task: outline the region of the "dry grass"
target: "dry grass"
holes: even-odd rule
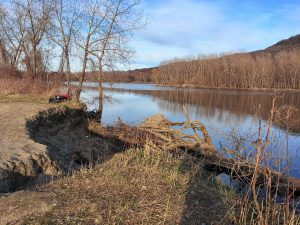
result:
[[[300,81],[299,77],[300,65],[299,63],[300,55],[299,49],[296,49],[288,51],[280,51],[275,54],[271,52],[245,53],[230,54],[228,55],[202,57],[194,59],[179,59],[163,63],[159,68],[159,73],[153,76],[152,79],[155,83],[169,85],[182,85],[191,84],[199,87],[208,88],[219,88],[264,89],[293,89],[298,90],[300,86]]]
[[[22,95],[27,94],[35,96],[43,97],[47,97],[51,95],[56,92],[59,88],[60,85],[58,80],[57,82],[52,81],[47,82],[43,80],[39,79],[27,79],[13,76],[7,77],[1,77],[0,75],[0,94],[5,95],[17,95],[15,94]]]
[[[226,213],[229,209],[228,194],[227,190],[222,188],[220,184],[201,169],[200,165],[187,156],[172,156],[167,153],[154,153],[147,147],[143,149],[132,149],[116,155],[109,161],[93,169],[84,169],[70,176],[39,188],[44,191],[54,191],[57,195],[57,205],[44,215],[36,215],[27,219],[26,224],[203,224],[231,224],[231,215]]]
[[[156,115],[148,119],[141,125],[137,127],[130,127],[122,123],[118,123],[116,127],[113,127],[107,130],[100,126],[96,126],[90,127],[95,133],[99,133],[105,136],[111,136],[115,135],[125,143],[139,146],[143,146],[147,139],[151,140],[149,143],[152,151],[161,152],[171,151],[175,149],[182,148],[188,149],[190,154],[192,149],[198,153],[205,168],[219,172],[226,172],[230,175],[247,183],[249,190],[242,192],[244,196],[236,201],[235,207],[228,211],[228,215],[241,215],[235,218],[237,224],[300,224],[299,217],[295,214],[295,210],[289,208],[292,201],[291,197],[293,192],[299,190],[299,181],[295,179],[283,175],[276,170],[272,171],[268,163],[270,159],[266,150],[269,144],[270,129],[274,121],[275,112],[277,111],[275,104],[277,98],[273,98],[273,106],[270,114],[268,130],[265,138],[261,138],[261,130],[258,131],[258,140],[254,147],[257,153],[254,158],[243,159],[236,151],[226,151],[231,155],[230,159],[219,156],[217,151],[212,146],[206,151],[202,144],[206,144],[211,142],[208,134],[205,128],[202,124],[189,121],[184,123],[173,123],[166,120],[162,115]],[[182,126],[190,128],[192,123],[195,132],[202,131],[203,140],[198,136],[186,136],[180,133],[180,129],[174,131],[168,127],[172,125]],[[279,112],[283,121],[287,122],[286,126],[289,127],[290,117],[295,110],[293,107],[285,107]],[[282,197],[283,193],[289,193],[284,204],[277,204],[276,201],[278,194]],[[201,214],[203,211],[197,208],[188,209],[184,215]],[[267,198],[263,199],[257,193],[259,186],[265,193]],[[204,180],[197,176],[193,176],[194,182],[200,182]],[[198,193],[191,197],[187,194],[187,199],[189,198],[193,201],[199,194]],[[200,148],[193,144],[193,140],[200,144]],[[193,219],[191,224],[197,224]],[[187,218],[196,218],[193,215]],[[209,154],[213,154],[214,156],[208,157]],[[204,198],[200,193],[201,199]],[[222,208],[217,207],[219,211]]]

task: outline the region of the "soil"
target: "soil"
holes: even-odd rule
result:
[[[48,210],[52,208],[55,200],[53,192],[42,193],[39,191],[25,191],[33,188],[35,185],[49,182],[80,168],[90,162],[101,161],[106,160],[114,154],[123,149],[99,137],[93,136],[86,130],[87,124],[87,118],[82,106],[56,105],[38,102],[14,101],[4,101],[1,97],[0,104],[0,210],[0,224],[18,224],[20,219],[24,219],[29,215],[40,213]]]
[[[19,174],[23,174],[23,178],[33,176],[38,168],[35,169],[33,164],[38,157],[42,155],[45,156],[44,162],[49,161],[47,155],[47,150],[46,146],[38,143],[31,139],[26,126],[27,119],[34,115],[39,111],[48,109],[50,107],[46,104],[42,104],[18,102],[7,102],[5,103],[1,102],[0,105],[0,150],[0,192],[8,192],[15,187],[13,183],[23,182],[23,180]],[[51,174],[57,172],[55,168],[50,166],[45,172]]]
[[[46,154],[47,151],[46,146],[35,142],[28,136],[26,125],[26,119],[34,115],[39,111],[48,109],[50,105],[44,104],[18,102],[1,102],[0,105],[0,150],[0,169],[2,177],[6,175],[2,174],[8,170],[13,171],[17,161],[22,162],[29,162],[30,157],[36,154]],[[0,224],[15,223],[27,214],[40,212],[43,211],[49,207],[43,200],[40,193],[30,194],[25,194],[23,191],[12,194],[7,193],[2,195],[0,198]],[[7,181],[2,181],[0,186],[2,191],[8,191],[10,182],[5,179]],[[27,174],[29,174],[34,171],[27,171]],[[22,204],[16,204],[16,202],[20,203]]]
[[[46,110],[49,106],[45,104],[24,103],[20,102],[14,103],[0,103],[0,128],[1,126],[0,135],[0,145],[1,149],[0,154],[0,167],[6,162],[17,156],[22,157],[28,154],[31,154],[35,152],[44,152],[46,147],[33,141],[29,136],[27,132],[26,123],[26,118],[29,118],[34,115],[38,112],[42,110]]]

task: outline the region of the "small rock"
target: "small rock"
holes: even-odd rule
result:
[[[142,186],[141,190],[143,191],[147,190],[147,187],[146,186]]]

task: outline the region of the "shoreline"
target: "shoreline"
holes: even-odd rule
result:
[[[190,88],[208,90],[215,90],[234,91],[247,91],[252,92],[252,91],[271,92],[292,92],[299,93],[300,91],[300,90],[294,89],[281,89],[275,88],[277,89],[269,88],[239,88],[221,87],[206,87],[195,85],[189,84],[175,85],[171,85],[165,84],[167,85],[159,84],[151,83],[151,84],[164,87],[168,87],[185,88]]]
[[[178,215],[176,220],[187,222],[199,221],[198,216],[185,218],[193,209],[198,214],[208,203],[229,202],[223,207],[213,207],[222,215],[219,219],[225,218],[233,203],[231,198],[237,199],[240,192],[217,182],[218,178],[205,170],[227,170],[226,166],[211,164],[211,168],[203,168],[203,161],[191,154],[174,155],[168,151],[158,151],[147,145],[128,145],[133,139],[126,140],[126,135],[121,134],[120,138],[124,136],[125,140],[113,137],[112,128],[102,128],[108,132],[99,135],[90,127],[86,127],[83,106],[75,109],[71,108],[67,114],[64,109],[59,112],[53,111],[52,113],[41,111],[33,117],[32,123],[29,127],[33,136],[28,138],[47,147],[47,152],[55,152],[60,148],[64,151],[64,155],[69,156],[76,162],[84,163],[81,167],[67,175],[61,175],[56,179],[35,188],[9,193],[0,197],[0,213],[8,213],[7,208],[13,205],[20,207],[15,211],[27,217],[30,222],[48,221],[65,216],[65,210],[70,216],[76,213],[81,213],[81,209],[86,209],[95,203],[96,196],[101,198],[102,210],[88,211],[90,218],[100,213],[103,217],[98,221],[109,222],[111,217],[106,218],[107,212],[114,213],[110,216],[118,215],[120,203],[111,201],[111,197],[117,199],[122,199],[127,205],[129,193],[135,195],[138,207],[134,204],[127,206],[129,211],[125,210],[120,219],[134,220],[137,224],[143,221],[131,216],[138,215],[140,204],[151,217],[152,203],[144,202],[145,196],[152,201],[154,193],[159,190],[154,204],[160,211],[158,215],[162,219],[167,215],[170,223],[175,222],[172,213]],[[83,167],[89,159],[89,152],[82,152],[85,145],[97,145],[93,153],[97,155],[96,149],[106,149],[103,153],[99,152],[100,158],[95,159],[95,164],[91,167]],[[164,210],[168,205],[171,199],[165,196],[172,196],[172,204],[177,208],[174,212],[166,214]],[[209,224],[213,218],[207,215],[212,208],[208,207],[208,211],[199,218]],[[29,210],[21,205],[24,200],[38,203]],[[128,146],[121,151],[112,151],[108,156],[106,151],[116,149],[117,145]],[[38,215],[39,205],[44,203],[45,207],[42,215]],[[92,138],[93,135],[95,140],[94,144],[89,143],[86,137]],[[71,131],[77,130],[70,140],[69,135]],[[67,143],[71,144],[70,151],[66,151]],[[214,156],[206,156],[207,160],[213,160]],[[18,107],[22,108],[27,101],[23,102]],[[15,218],[21,220],[23,218],[8,214]],[[54,104],[55,108],[65,104]],[[111,211],[107,205],[117,209]],[[85,128],[90,132],[83,135]],[[122,132],[120,128],[116,127],[117,132]],[[97,127],[101,130],[101,125],[96,124]],[[102,153],[105,157],[100,161]],[[210,151],[209,145],[205,151]],[[207,194],[213,189],[213,194]],[[77,139],[79,143],[72,143]],[[151,221],[155,221],[156,214]],[[78,151],[73,151],[76,146]],[[109,200],[104,198],[109,195]],[[51,156],[48,160],[54,160]],[[209,179],[214,181],[208,183]],[[102,142],[103,146],[98,147]],[[126,133],[132,134],[128,130]],[[80,146],[82,142],[86,144]],[[195,174],[198,169],[199,174]],[[159,122],[160,126],[164,123]],[[86,189],[90,191],[85,193]],[[229,160],[226,164],[230,164]]]
[[[34,173],[24,174],[24,179],[21,179],[21,170],[11,174],[13,184],[18,181],[18,187],[6,191],[0,194],[0,223],[31,222],[38,224],[44,224],[48,221],[72,222],[76,223],[84,221],[90,225],[95,221],[79,220],[71,215],[80,215],[82,210],[90,217],[102,216],[97,220],[102,224],[106,224],[117,215],[123,220],[132,220],[132,224],[140,224],[144,222],[145,211],[150,224],[157,222],[157,217],[161,221],[169,221],[169,224],[173,224],[177,221],[203,221],[207,224],[223,219],[230,208],[231,202],[221,207],[216,207],[219,217],[214,219],[210,206],[204,215],[185,217],[192,210],[199,211],[210,202],[222,204],[233,199],[225,196],[226,192],[224,186],[215,179],[210,178],[209,174],[198,167],[199,162],[192,162],[189,157],[174,157],[168,152],[157,153],[143,147],[136,147],[120,150],[119,146],[125,146],[106,136],[96,136],[87,131],[87,126],[83,108],[65,108],[64,104],[47,105],[46,101],[34,102],[30,99],[24,99],[19,95],[17,99],[9,97],[0,104],[7,105],[7,117],[14,110],[16,103],[22,114],[16,118],[22,121],[23,130],[19,131],[23,136],[24,141],[30,141],[33,149],[37,145],[37,151],[33,152],[33,156],[40,156],[38,163],[23,159],[22,164],[35,167],[39,163],[38,170]],[[63,173],[64,169],[59,167],[73,168],[71,165],[60,164],[67,159],[72,159],[73,163],[80,163],[76,170],[69,170],[68,174]],[[87,166],[89,155],[88,149],[84,147],[90,145],[93,149],[93,155],[95,164],[91,167]],[[98,209],[89,210],[89,206],[95,206],[95,201],[102,206]],[[129,209],[118,215],[124,208],[118,201],[123,201]],[[16,154],[20,154],[25,150],[16,146]],[[135,201],[129,201],[127,195],[133,195]],[[32,114],[28,118],[28,113],[23,111],[27,107]],[[15,133],[15,128],[12,124],[8,129]],[[43,154],[38,153],[39,148],[44,148]],[[12,140],[3,133],[3,139]],[[213,194],[207,195],[208,190],[214,190]],[[57,171],[49,171],[53,167],[58,167]],[[170,212],[164,210],[172,204]],[[65,221],[66,213],[71,220]],[[57,161],[54,154],[59,154]],[[199,169],[196,176],[194,171]],[[31,110],[35,106],[38,110]],[[45,181],[42,179],[45,173]],[[112,202],[111,199],[119,199]],[[184,163],[185,168],[181,169]],[[211,212],[211,216],[206,216]],[[26,168],[25,172],[30,170]]]
[[[253,92],[257,91],[264,92],[292,92],[299,93],[300,91],[300,90],[296,89],[290,89],[270,88],[243,88],[223,87],[208,87],[190,84],[161,84],[148,82],[142,83],[144,82],[108,82],[104,81],[103,83],[116,84],[122,83],[127,84],[146,84],[151,85],[164,87],[183,88],[190,88],[202,90],[213,90],[232,91],[246,91]],[[97,83],[97,81],[88,81],[86,82],[93,83]]]
[[[281,89],[275,88],[277,89],[271,88],[239,88],[219,87],[205,87],[196,85],[188,84],[177,85],[163,84],[152,83],[132,82],[103,82],[103,84],[113,84],[111,85],[118,84],[124,84],[149,85],[165,87],[176,88],[190,88],[197,89],[202,90],[200,89],[207,90],[213,90],[232,91],[246,91],[253,92],[257,91],[264,92],[289,92],[300,93],[300,89]],[[84,88],[89,88],[93,89],[94,88],[98,88],[98,86],[95,87],[91,86],[87,86],[83,85]],[[98,83],[95,81],[88,81],[85,83]],[[123,88],[116,88],[112,87],[112,89],[125,89]],[[107,87],[102,87],[105,88],[109,88]]]

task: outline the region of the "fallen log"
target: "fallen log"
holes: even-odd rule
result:
[[[90,132],[118,142],[122,143],[126,146],[144,147],[146,144],[156,151],[165,151],[182,150],[195,157],[200,159],[203,164],[203,168],[216,174],[226,173],[232,177],[241,181],[247,184],[251,182],[255,167],[252,162],[241,157],[229,158],[223,156],[213,145],[210,137],[204,125],[199,121],[195,121],[175,122],[170,122],[162,114],[157,114],[145,120],[140,126],[129,126],[120,121],[114,126],[106,127],[96,122],[91,122],[88,128]],[[271,178],[271,184],[275,191],[280,194],[291,193],[295,196],[300,196],[300,180],[292,177],[287,176],[279,172],[261,166],[258,170],[257,177],[257,185],[265,185],[267,177]],[[183,132],[191,128],[194,132],[193,136]],[[199,136],[197,132],[201,133],[202,137]]]

